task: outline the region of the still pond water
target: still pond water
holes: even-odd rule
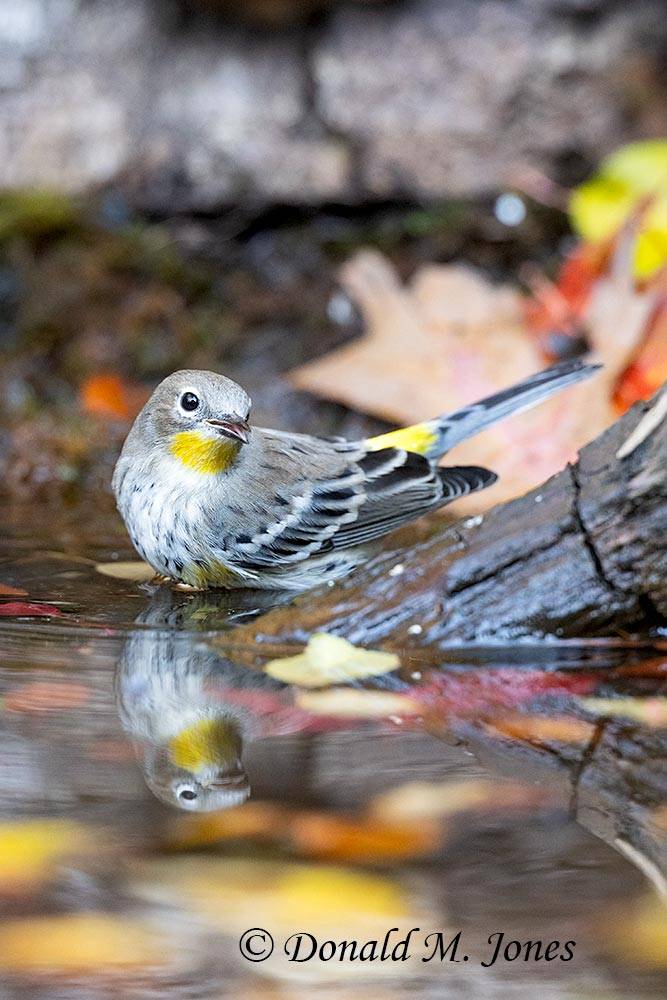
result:
[[[120,527],[101,533],[91,512],[46,513],[29,524],[14,510],[0,545],[0,998],[193,997],[454,997],[658,997],[666,993],[665,858],[664,719],[601,710],[607,699],[638,697],[655,706],[664,687],[664,647],[623,642],[529,644],[511,649],[444,649],[436,658],[407,652],[396,668],[346,683],[285,683],[258,650],[255,664],[223,656],[215,640],[269,605],[270,596],[193,594],[101,574],[95,566],[133,558]],[[239,942],[263,957],[269,931],[275,950],[264,962],[243,955]],[[302,932],[299,958],[323,950],[307,961],[288,961]],[[342,941],[357,941],[356,959],[351,945],[340,961]]]

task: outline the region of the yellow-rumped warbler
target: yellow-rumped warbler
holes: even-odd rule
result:
[[[503,418],[533,406],[555,392],[589,377],[599,366],[575,361],[552,367],[516,385],[448,415],[362,441],[315,437],[249,426],[251,400],[240,386],[222,375],[188,369],[171,374],[156,389],[136,419],[124,445],[112,480],[118,506],[136,550],[159,574],[194,587],[240,587],[302,590],[342,576],[369,556],[376,541],[394,529],[460,497],[491,485],[498,477],[483,467],[437,467],[437,462],[449,449]]]

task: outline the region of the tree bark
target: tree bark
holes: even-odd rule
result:
[[[415,542],[419,529],[397,536],[397,542],[337,586],[307,593],[289,605],[271,610],[219,640],[219,648],[261,642],[272,646],[305,642],[317,630],[342,635],[353,642],[402,649],[471,642],[504,641],[527,635],[592,636],[656,625],[667,616],[667,501],[667,420],[663,420],[623,459],[616,454],[654,403],[640,403],[582,451],[579,460],[527,495],[493,509],[483,518],[472,518],[453,527],[431,522],[428,536]]]

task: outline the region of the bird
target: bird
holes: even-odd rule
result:
[[[590,377],[602,366],[577,359],[548,368],[476,403],[415,425],[355,441],[250,426],[251,400],[242,387],[225,376],[208,371],[180,370],[161,381],[134,421],[117,462],[111,482],[118,508],[137,553],[162,577],[193,590],[249,588],[299,592],[340,579],[369,558],[389,532],[470,493],[489,487],[498,479],[494,471],[474,466],[440,467],[438,462],[450,449],[502,419],[532,407],[554,393]]]

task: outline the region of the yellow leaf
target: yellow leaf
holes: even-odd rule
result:
[[[0,925],[0,968],[13,972],[71,973],[81,971],[97,973],[110,968],[164,965],[166,950],[163,941],[145,925],[136,920],[99,914],[86,913],[10,920]]]
[[[330,918],[344,920],[361,912],[368,918],[391,918],[405,911],[405,898],[398,886],[388,878],[326,866],[306,866],[296,865],[287,869],[276,885],[276,891],[281,900],[282,916],[288,922],[308,926],[309,922],[322,920],[321,914],[325,913]]]
[[[233,866],[228,859],[189,857],[180,862],[172,858],[167,862],[139,862],[137,866],[141,879],[138,891],[150,900],[174,903],[194,911],[212,925],[226,932],[233,932],[255,926],[279,929],[306,927],[314,933],[316,928],[348,927],[372,924],[381,925],[383,920],[404,918],[409,911],[408,899],[400,885],[392,880],[370,874],[350,872],[342,868],[309,864],[278,863],[235,858]]]
[[[637,240],[634,268],[636,277],[647,278],[667,262],[667,140],[649,140],[624,147],[604,161],[597,176],[578,187],[572,194],[569,209],[572,226],[586,241],[599,242],[611,238],[621,227],[631,212],[644,197],[652,197]]]
[[[21,821],[9,821],[0,823],[0,891],[34,885],[54,875],[59,858],[64,855],[90,851],[92,844],[92,834],[84,827],[71,821],[55,819],[49,820],[30,819]]]
[[[312,636],[303,652],[296,656],[271,660],[266,665],[266,672],[271,676],[286,683],[308,688],[316,688],[384,674],[400,667],[400,658],[395,654],[358,648],[343,638],[321,633]]]

